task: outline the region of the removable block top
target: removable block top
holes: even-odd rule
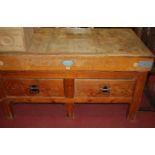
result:
[[[123,28],[42,28],[40,29],[35,30],[31,45],[27,52],[30,53],[42,53],[44,54],[49,53],[54,54],[75,55],[83,55],[88,54],[86,55],[119,56],[154,56],[144,44],[131,29]]]
[[[0,70],[54,70],[58,71],[71,70],[75,70],[114,71],[147,71],[151,70],[153,64],[154,56],[152,53],[137,36],[131,29],[125,28],[33,28],[33,34],[27,50],[22,52],[18,51],[0,51]],[[27,33],[26,31],[23,32]]]

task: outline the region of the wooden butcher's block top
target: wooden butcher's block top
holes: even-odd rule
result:
[[[142,42],[131,29],[123,28],[60,28],[35,28],[31,42],[29,46],[26,51],[0,51],[0,70],[81,70],[120,71],[149,71],[153,64],[153,55],[150,51]]]

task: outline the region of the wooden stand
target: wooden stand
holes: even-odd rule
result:
[[[61,28],[36,30],[28,47],[26,52],[20,52],[10,51],[12,52],[1,51],[0,56],[0,97],[1,101],[0,103],[2,112],[6,118],[13,118],[12,103],[28,102],[33,103],[64,103],[66,111],[66,116],[72,119],[74,118],[74,104],[83,103],[125,103],[129,104],[129,109],[127,118],[131,120],[135,119],[137,110],[141,101],[141,99],[148,71],[151,69],[153,62],[153,55],[137,37],[131,29],[78,29],[78,30]]]

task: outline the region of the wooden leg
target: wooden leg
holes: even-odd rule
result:
[[[14,115],[13,117],[13,112],[11,102],[10,102],[7,100],[2,100],[0,104],[1,106],[1,110],[4,117],[4,118],[9,119],[13,119]]]
[[[67,118],[72,119],[74,119],[74,103],[67,103],[65,104],[66,108],[66,114]]]
[[[127,118],[128,116],[128,120],[132,120],[135,119],[137,110],[138,110],[140,102],[141,102],[141,98],[143,93],[144,85],[145,87],[145,82],[147,77],[147,73],[143,72],[145,73],[141,72],[143,73],[139,73],[135,88],[133,99],[132,103],[129,105],[129,110]]]
[[[68,103],[65,104],[66,108],[66,114],[67,118],[72,119],[74,119],[74,101],[73,103],[72,99],[74,96],[74,79],[64,79],[64,85],[65,91],[65,95],[68,99]],[[70,98],[70,102],[69,100]]]

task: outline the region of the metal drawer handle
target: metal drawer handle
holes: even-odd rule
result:
[[[100,87],[101,92],[106,93],[110,93],[110,89],[111,91],[110,87],[106,86],[105,86],[101,88]]]
[[[38,94],[40,91],[38,86],[36,85],[30,85],[29,89],[30,93],[34,94]]]

